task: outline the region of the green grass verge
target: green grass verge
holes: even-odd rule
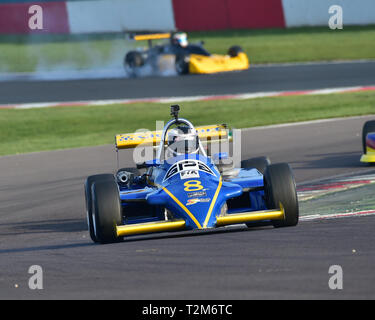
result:
[[[368,27],[348,27],[342,30],[331,30],[327,27],[311,28],[294,28],[286,30],[279,29],[261,30],[245,30],[221,32],[215,34],[205,33],[194,34],[193,38],[200,38],[207,39],[207,49],[213,52],[226,53],[228,49],[228,45],[236,44],[241,45],[248,54],[252,63],[256,64],[265,63],[275,63],[294,62],[317,61],[349,60],[358,59],[375,59],[375,26]]]
[[[241,45],[249,56],[252,64],[267,63],[298,62],[307,61],[369,59],[375,59],[375,26],[353,27],[346,27],[342,30],[331,30],[327,27],[280,29],[250,30],[235,30],[208,32],[195,32],[189,33],[191,42],[203,40],[207,49],[212,53],[226,54],[230,45]],[[125,42],[123,34],[106,34],[104,35],[45,35],[23,36],[0,36],[0,72],[28,72],[38,70],[48,70],[53,68],[66,69],[82,69],[96,67],[121,67],[124,54],[134,46],[134,42]],[[141,46],[147,44],[144,42],[138,42]]]
[[[0,110],[0,155],[23,153],[37,151],[99,145],[113,143],[115,134],[131,132],[141,128],[155,130],[155,120],[169,121],[169,104],[153,104],[135,103],[136,104],[83,107],[68,107],[14,110]],[[191,120],[194,125],[202,125],[227,122],[231,127],[242,128],[318,119],[373,114],[375,103],[375,92],[368,92],[322,95],[278,97],[243,100],[233,100],[190,102],[181,103],[181,116]]]

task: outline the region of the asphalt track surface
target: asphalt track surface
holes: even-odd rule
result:
[[[44,81],[16,81],[0,82],[0,104],[76,101],[111,99],[123,99],[207,95],[233,94],[259,92],[299,90],[308,90],[337,87],[373,85],[375,81],[375,61],[365,61],[363,62],[320,63],[289,65],[257,66],[245,71],[222,74],[204,75],[189,75],[181,77],[174,76],[168,77],[150,77],[134,79],[98,79],[94,80]]]
[[[91,242],[86,230],[83,185],[85,178],[89,175],[102,172],[112,172],[116,163],[112,145],[0,157],[0,299],[371,299],[375,299],[375,279],[374,216],[303,222],[293,228],[274,229],[269,227],[250,229],[239,227],[216,231],[190,232],[154,235],[129,239],[122,243],[106,245],[96,245]],[[364,122],[373,116],[306,124],[244,130],[242,138],[243,158],[268,154],[273,162],[288,161],[294,170],[298,183],[354,172],[374,172],[375,168],[360,164],[361,144],[360,130]],[[339,265],[343,268],[344,290],[332,290],[327,286],[330,276],[328,272],[330,265]],[[29,290],[28,285],[30,265],[40,265],[44,272],[43,290]],[[131,164],[131,152],[124,152],[125,163]]]

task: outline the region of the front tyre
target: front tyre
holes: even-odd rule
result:
[[[88,177],[84,185],[85,195],[86,210],[87,218],[87,223],[90,236],[90,237],[94,242],[98,242],[95,235],[94,228],[93,216],[92,201],[91,189],[92,185],[96,182],[105,180],[106,181],[114,181],[114,177],[113,174],[96,174],[98,175],[93,175]]]
[[[130,77],[134,77],[137,76],[138,70],[143,66],[145,62],[141,53],[136,51],[131,51],[126,54],[126,55],[124,59],[124,65],[125,71]]]
[[[258,157],[245,160],[242,160],[241,163],[241,168],[247,169],[256,168],[260,173],[264,174],[264,173],[266,169],[271,163],[270,159],[267,157],[261,156],[263,157]]]
[[[116,226],[122,224],[122,216],[121,205],[117,183],[114,181],[105,180],[103,181],[99,181],[94,183],[91,188],[92,202],[94,231],[97,242],[104,243],[112,243],[121,240],[117,237]]]
[[[295,181],[290,166],[286,163],[279,163],[275,164],[272,164],[268,166],[264,174],[264,183],[266,203],[269,209],[280,209],[280,202],[284,208],[285,220],[276,220],[272,222],[274,227],[288,227],[297,225],[299,220],[299,208]]]

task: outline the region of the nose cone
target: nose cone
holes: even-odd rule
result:
[[[201,229],[214,227],[216,223],[216,218],[227,199],[242,195],[242,189],[239,185],[222,182],[221,177],[220,179],[204,180],[188,180],[182,186],[178,184],[171,184],[163,188],[158,192],[149,196],[147,202],[155,204],[164,205],[177,216],[184,219],[187,227],[194,229]]]

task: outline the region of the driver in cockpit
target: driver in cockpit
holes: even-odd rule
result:
[[[197,154],[199,150],[199,141],[198,134],[196,130],[187,126],[179,126],[169,130],[168,133],[167,143],[168,147],[167,148],[167,158],[174,157],[181,155],[190,154]]]

